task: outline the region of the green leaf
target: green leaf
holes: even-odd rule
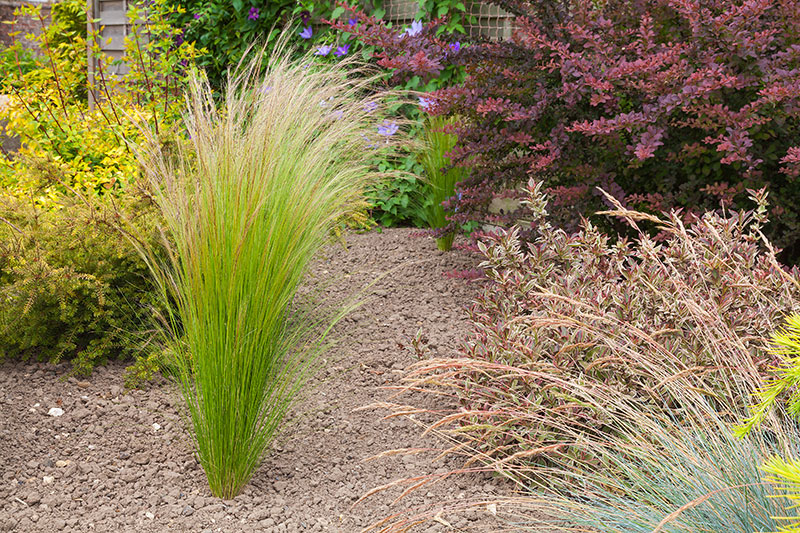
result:
[[[335,8],[331,14],[331,19],[338,19],[345,11],[345,9],[341,6],[339,6]]]

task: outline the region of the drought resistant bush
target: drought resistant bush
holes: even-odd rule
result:
[[[20,8],[17,17],[32,17],[42,25],[42,32],[28,38],[38,44],[38,52],[26,51],[18,41],[2,53],[0,92],[11,96],[11,102],[0,111],[0,118],[7,120],[6,132],[22,141],[18,153],[0,153],[1,243],[3,254],[0,292],[4,297],[0,337],[3,357],[35,358],[52,361],[73,358],[74,372],[89,373],[94,365],[109,358],[141,356],[140,370],[153,370],[154,347],[146,338],[158,301],[145,263],[115,229],[119,215],[136,214],[134,223],[143,239],[151,243],[156,213],[151,201],[140,197],[136,184],[140,169],[127,143],[142,138],[136,119],[147,121],[159,128],[163,142],[171,143],[184,66],[180,62],[191,59],[192,49],[187,45],[175,45],[173,31],[162,21],[132,8],[129,14],[132,20],[150,20],[146,30],[136,25],[126,42],[125,56],[119,61],[127,66],[126,76],[112,78],[110,59],[100,54],[97,27],[91,25],[87,34],[86,3],[78,0],[65,0],[52,5],[52,23],[47,25],[38,5]],[[98,62],[93,84],[87,80],[87,41]],[[93,109],[88,106],[89,95],[97,101]]]
[[[458,138],[449,132],[455,124],[455,120],[441,117],[430,117],[426,120],[424,139],[427,145],[419,157],[425,169],[427,179],[422,192],[425,202],[425,217],[428,227],[438,230],[437,245],[440,250],[447,251],[451,249],[455,233],[453,228],[448,219],[452,215],[452,211],[446,210],[442,203],[455,196],[455,184],[466,178],[468,171],[462,167],[455,167],[447,154],[453,149]]]
[[[743,0],[664,0],[632,2],[582,0],[532,1],[505,0],[493,2],[514,15],[515,36],[509,41],[459,47],[437,31],[440,23],[432,22],[413,35],[400,33],[363,14],[356,36],[381,51],[380,64],[393,70],[399,78],[435,76],[448,64],[462,65],[467,73],[466,82],[434,92],[437,113],[465,116],[455,155],[475,168],[464,188],[457,217],[462,221],[481,216],[493,193],[523,183],[531,174],[558,192],[554,207],[569,207],[564,223],[578,220],[575,210],[591,214],[604,198],[594,195],[594,186],[601,186],[627,205],[658,212],[681,206],[687,216],[723,204],[738,209],[747,208],[746,190],[768,186],[774,202],[772,225],[768,229],[778,245],[787,248],[787,257],[800,257],[799,189],[794,185],[800,158],[800,67],[800,5],[797,1]]]
[[[522,244],[519,228],[487,236],[491,243],[480,245],[487,260],[482,264],[491,283],[470,311],[474,332],[463,355],[471,360],[521,366],[529,370],[559,376],[562,380],[594,380],[648,404],[669,403],[668,391],[663,388],[668,376],[655,374],[653,369],[669,368],[697,387],[744,404],[747,397],[738,396],[732,385],[745,378],[741,368],[745,362],[764,373],[777,360],[764,354],[770,341],[763,336],[788,313],[800,307],[800,276],[796,270],[788,271],[776,261],[770,246],[759,234],[767,222],[765,198],[759,192],[757,210],[747,213],[732,213],[726,218],[711,213],[687,228],[676,213],[664,220],[620,208],[608,213],[627,220],[636,229],[643,220],[658,225],[666,239],[660,245],[642,232],[635,242],[623,240],[615,243],[586,221],[584,229],[573,235],[549,225],[545,202],[539,194],[540,184],[534,185],[527,205],[533,214],[530,244]],[[539,389],[535,381],[508,382],[508,391],[499,397],[495,387],[487,398],[481,397],[482,383],[494,385],[498,375],[481,370],[466,376],[468,405],[492,405],[535,396],[544,414],[552,410],[568,412],[573,420],[603,422],[555,386]],[[532,433],[544,442],[552,436],[544,416],[542,425],[515,428],[521,438]],[[501,446],[515,442],[505,431],[496,438],[487,433],[484,440]]]
[[[153,326],[152,318],[158,303],[146,264],[116,230],[116,212],[127,212],[146,237],[148,227],[154,227],[155,209],[146,200],[127,195],[115,201],[116,206],[98,199],[87,204],[77,198],[58,198],[61,209],[43,209],[30,202],[6,196],[0,198],[0,300],[0,359],[11,357],[31,358],[53,362],[72,359],[73,372],[86,374],[98,363],[110,358],[131,357],[145,351]]]
[[[366,185],[378,177],[362,157],[370,144],[391,151],[399,124],[382,122],[381,95],[370,95],[374,77],[363,71],[356,77],[345,66],[315,61],[311,54],[292,62],[286,42],[291,34],[284,33],[275,51],[266,59],[256,53],[229,81],[218,108],[207,80],[191,78],[186,124],[192,143],[165,150],[157,140],[141,150],[141,157],[171,240],[169,267],[150,262],[165,299],[174,301],[167,327],[171,350],[175,354],[176,376],[188,408],[197,454],[214,494],[228,499],[238,494],[254,472],[315,360],[330,324],[297,311],[296,292],[310,262],[342,215],[352,209]],[[259,74],[259,64],[269,63],[265,74]]]

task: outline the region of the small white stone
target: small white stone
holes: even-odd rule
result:
[[[62,416],[64,413],[63,409],[56,407],[52,407],[48,412],[48,416],[58,417]]]
[[[54,481],[54,477],[52,476],[44,476],[43,479],[43,483],[48,485],[53,483]]]
[[[36,408],[36,407],[40,407],[40,403],[35,403],[33,407]]]
[[[154,520],[155,516],[152,512],[148,511],[146,512],[145,513],[145,517],[152,520],[153,518]]]
[[[160,430],[161,428],[160,424],[154,422],[152,426],[155,431]]]
[[[68,460],[59,460],[54,464],[59,468],[67,466],[71,462]]]

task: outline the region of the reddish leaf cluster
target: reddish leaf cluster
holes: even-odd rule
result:
[[[709,184],[725,184],[734,196],[723,198],[728,205],[743,206],[745,189],[767,187],[775,204],[785,211],[771,227],[772,235],[794,257],[800,256],[800,189],[796,183],[800,145],[800,0],[607,0],[500,0],[492,2],[516,15],[514,39],[506,42],[475,42],[456,51],[435,32],[441,21],[433,21],[415,36],[404,35],[361,13],[358,37],[379,48],[379,64],[394,69],[397,76],[434,76],[448,63],[462,64],[468,74],[465,83],[434,92],[435,113],[455,113],[468,119],[459,132],[460,145],[453,154],[476,169],[466,187],[460,217],[475,217],[485,203],[471,203],[473,198],[491,196],[490,192],[517,184],[534,175],[550,186],[566,187],[608,184],[619,189],[627,204],[638,208],[681,207],[697,213],[718,206],[718,198],[703,191]],[[633,204],[654,196],[659,204]]]

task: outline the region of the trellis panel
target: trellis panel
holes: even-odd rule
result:
[[[463,27],[472,38],[484,37],[494,40],[510,39],[513,29],[513,15],[496,6],[482,2],[465,0],[465,5],[467,9],[467,14],[474,16],[476,20],[473,24],[467,23]],[[419,2],[415,0],[384,0],[384,8],[386,13],[384,19],[391,22],[395,25],[407,25],[414,21],[419,11]]]

